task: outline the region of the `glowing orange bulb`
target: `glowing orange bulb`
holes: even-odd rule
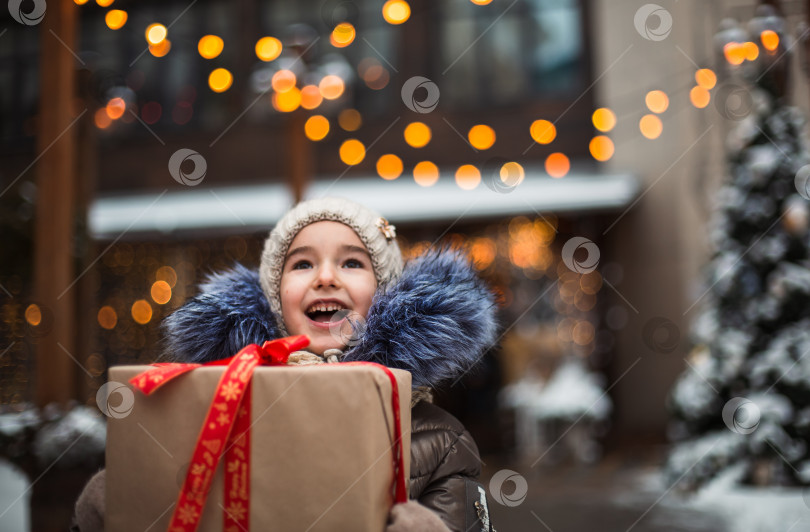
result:
[[[165,304],[169,302],[172,296],[172,290],[168,283],[162,280],[157,280],[152,286],[150,292],[151,297],[156,303],[161,304]]]
[[[340,48],[346,47],[352,43],[356,36],[356,31],[353,25],[347,22],[344,22],[337,25],[332,32],[330,37],[330,41],[333,46]]]
[[[107,7],[111,5],[114,1],[115,0],[96,0],[96,3],[101,7]]]
[[[323,98],[317,86],[313,85],[307,85],[301,89],[301,106],[306,109],[311,110],[316,108],[323,102]]]
[[[24,314],[27,322],[33,326],[37,326],[41,323],[42,317],[41,310],[39,306],[35,304],[30,304],[26,309]]]
[[[779,35],[775,32],[771,30],[766,30],[761,33],[760,38],[763,46],[766,50],[770,52],[774,52],[778,48],[780,40]]]
[[[645,102],[650,111],[659,114],[665,112],[668,107],[669,101],[668,96],[663,91],[657,90],[649,91],[645,98]]]
[[[338,98],[343,94],[345,87],[344,81],[338,75],[327,75],[319,82],[319,88],[323,97],[329,100],[334,100]]]
[[[589,147],[590,152],[594,159],[603,162],[609,160],[614,153],[614,145],[611,139],[606,136],[600,136],[602,135],[594,137],[590,142]]]
[[[126,103],[121,97],[111,98],[106,107],[106,112],[109,118],[113,120],[119,119],[124,113],[126,109]]]
[[[209,76],[208,84],[212,91],[219,93],[221,93],[227,90],[231,87],[233,80],[233,76],[227,69],[221,68],[216,68]]]
[[[660,118],[655,115],[649,114],[642,117],[639,123],[639,127],[642,134],[645,137],[652,140],[657,138],[661,135],[663,128]]]
[[[288,91],[295,87],[297,79],[295,74],[289,70],[283,69],[278,71],[273,75],[271,84],[274,90],[279,93]]]
[[[379,158],[376,164],[377,173],[382,178],[386,180],[392,180],[397,178],[402,174],[403,168],[402,160],[397,156],[393,154],[385,154]]]
[[[150,304],[145,300],[141,299],[134,302],[131,308],[131,314],[135,322],[143,325],[149,322],[152,317],[152,309]]]
[[[534,141],[540,144],[548,144],[556,138],[556,128],[553,123],[546,120],[535,120],[530,127],[530,134]]]
[[[224,47],[224,43],[222,39],[215,35],[206,35],[199,40],[198,45],[198,51],[201,56],[206,59],[213,59],[220,55]]]
[[[317,141],[322,140],[329,133],[330,127],[329,121],[323,116],[319,115],[315,115],[309,118],[308,118],[305,124],[305,134],[310,140]]]
[[[153,23],[146,28],[145,35],[146,39],[148,43],[152,45],[156,45],[162,42],[167,36],[167,29],[164,25],[157,23]]]
[[[464,190],[471,190],[477,187],[481,180],[480,171],[475,166],[467,164],[468,165],[463,165],[458,168],[455,174],[455,181],[460,188]]]
[[[97,110],[94,116],[94,122],[96,126],[100,129],[105,129],[112,124],[112,120],[109,116],[107,112],[107,108],[105,107]]]
[[[602,132],[607,132],[613,129],[616,123],[616,117],[614,112],[607,108],[600,108],[595,110],[592,116],[592,123],[596,129]]]
[[[264,62],[268,62],[272,61],[278,57],[282,50],[282,44],[276,37],[262,37],[257,43],[255,47],[255,52],[258,58]]]
[[[340,159],[347,165],[356,165],[363,161],[366,153],[365,146],[359,141],[355,139],[349,139],[344,141],[339,150]]]
[[[752,61],[756,60],[759,54],[759,49],[757,45],[753,42],[746,42],[742,44],[743,48],[743,52],[746,60]]]
[[[472,127],[468,133],[468,138],[471,145],[478,150],[485,150],[490,148],[495,143],[496,137],[494,130],[490,126],[478,124]]]
[[[168,54],[171,48],[171,40],[165,39],[156,44],[149,44],[148,48],[151,54],[156,57],[163,57]]]
[[[117,322],[117,314],[113,308],[109,306],[104,306],[99,309],[97,316],[97,320],[100,326],[105,329],[110,330],[116,326]]]
[[[283,92],[275,92],[272,97],[272,102],[275,109],[281,112],[291,112],[296,110],[302,103],[302,91],[296,87],[292,87],[291,89]]]
[[[697,84],[705,89],[709,90],[715,87],[717,80],[716,74],[710,69],[704,69],[699,69],[695,74],[695,79]]]
[[[429,187],[435,184],[439,177],[439,169],[435,164],[429,161],[423,161],[416,164],[413,170],[413,176],[416,183],[423,187]]]
[[[128,15],[126,11],[120,10],[110,10],[105,16],[105,22],[108,27],[113,30],[117,30],[124,26],[128,19]]]
[[[411,12],[409,4],[403,0],[388,0],[383,6],[382,11],[383,17],[388,24],[397,25],[403,23],[409,19]]]
[[[427,145],[430,141],[432,136],[430,128],[425,124],[421,122],[414,122],[405,127],[404,133],[404,137],[407,144],[415,148],[421,148]]]
[[[545,170],[552,178],[562,178],[570,171],[570,162],[567,156],[561,153],[557,152],[549,155],[545,162]]]
[[[690,100],[693,105],[697,108],[705,108],[709,104],[710,100],[710,94],[708,90],[700,86],[696,86],[691,89],[690,94]]]
[[[731,42],[725,45],[723,49],[725,58],[730,64],[735,65],[739,65],[743,63],[745,59],[745,51],[744,47],[741,43]]]

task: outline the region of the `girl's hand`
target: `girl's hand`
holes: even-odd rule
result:
[[[385,532],[451,532],[441,519],[432,511],[415,500],[410,500],[406,503],[402,504],[395,504],[392,508],[389,515],[389,523],[386,528]]]

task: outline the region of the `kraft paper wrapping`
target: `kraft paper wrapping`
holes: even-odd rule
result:
[[[394,422],[389,378],[377,368],[323,364],[315,366],[257,367],[253,377],[250,495],[250,529],[259,531],[383,531],[392,503]],[[124,417],[108,419],[106,455],[106,531],[166,531],[198,436],[219,379],[224,367],[201,367],[166,384],[149,397],[134,390],[134,408]],[[392,370],[399,385],[405,479],[409,479],[411,411],[411,374],[405,370]],[[199,531],[222,531],[223,522],[223,456],[202,514]],[[109,380],[123,383],[151,367],[147,366],[122,366],[109,368]]]

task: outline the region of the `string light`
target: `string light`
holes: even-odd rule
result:
[[[702,87],[705,89],[709,90],[715,87],[717,80],[716,74],[710,69],[705,68],[703,69],[699,69],[695,74],[695,80],[698,86]]]
[[[111,10],[106,13],[105,18],[105,22],[108,27],[112,30],[117,30],[123,27],[127,21],[128,15],[126,11],[120,10]]]
[[[339,154],[341,161],[350,166],[360,164],[365,157],[366,150],[364,145],[359,140],[353,139],[348,139],[342,143],[339,152]]]
[[[346,131],[356,131],[362,124],[362,116],[356,109],[345,109],[340,112],[338,119],[340,127]]]
[[[645,98],[645,102],[649,110],[658,114],[665,112],[669,104],[668,96],[662,90],[653,90],[648,92]]]
[[[645,137],[652,140],[657,138],[661,135],[663,128],[661,120],[658,116],[651,114],[647,114],[642,117],[639,123],[639,127],[642,134]]]
[[[330,127],[328,119],[321,115],[315,115],[310,117],[309,117],[305,123],[305,134],[310,140],[317,141],[322,140],[329,133]]]
[[[596,129],[602,132],[609,132],[615,127],[616,121],[616,116],[614,112],[607,108],[599,108],[594,111],[592,115],[592,123]]]
[[[490,148],[495,143],[496,137],[494,130],[490,127],[486,125],[479,124],[472,127],[468,133],[468,140],[473,147],[479,150],[485,150]]]
[[[148,26],[145,32],[145,36],[147,41],[150,45],[158,45],[167,38],[167,28],[163,25],[159,23],[153,23]]]
[[[561,178],[568,174],[570,167],[570,162],[567,156],[562,153],[557,152],[549,155],[545,162],[545,170],[552,178]]]
[[[550,144],[556,137],[556,127],[549,121],[540,119],[542,120],[535,120],[530,127],[530,134],[534,141],[540,144]]]
[[[206,59],[213,59],[220,55],[224,47],[224,43],[222,39],[215,35],[206,35],[199,40],[198,45],[198,51],[201,56]]]
[[[390,24],[397,25],[404,23],[410,18],[411,11],[409,4],[403,0],[389,0],[382,6],[382,12],[384,20]]]
[[[379,176],[386,180],[393,180],[397,178],[402,174],[403,168],[402,160],[397,156],[393,154],[385,154],[379,158],[376,164],[376,169]]]
[[[423,187],[429,187],[435,184],[439,177],[439,169],[432,161],[421,161],[414,166],[413,173],[414,180],[417,184]]]
[[[611,139],[606,136],[601,135],[593,138],[589,144],[589,150],[593,158],[598,161],[603,162],[608,160],[614,155],[614,145]]]
[[[480,171],[475,166],[468,164],[459,167],[455,174],[455,180],[457,185],[464,190],[472,190],[477,187],[481,180]]]
[[[330,41],[332,45],[338,48],[343,48],[349,46],[354,40],[356,36],[356,31],[353,25],[347,22],[342,22],[335,27],[332,32],[330,37]]]
[[[233,80],[232,74],[226,68],[216,68],[209,76],[209,86],[211,90],[217,93],[221,93],[226,91],[231,87]]]
[[[421,148],[427,145],[430,141],[432,136],[430,128],[425,124],[421,122],[413,122],[407,126],[404,131],[404,137],[407,144],[412,147],[417,148]]]
[[[282,53],[282,44],[276,37],[267,36],[258,40],[255,46],[255,53],[259,59],[265,62],[269,62],[275,60]]]

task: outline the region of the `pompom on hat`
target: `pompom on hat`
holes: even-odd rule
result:
[[[285,336],[289,334],[283,321],[280,297],[280,285],[282,272],[287,253],[294,238],[307,225],[321,221],[334,221],[342,223],[352,228],[369,251],[378,288],[398,279],[402,275],[403,265],[402,255],[396,239],[395,227],[379,214],[355,202],[342,198],[328,197],[305,201],[298,204],[285,214],[269,234],[263,250],[259,272],[261,286],[275,316],[281,334]]]

